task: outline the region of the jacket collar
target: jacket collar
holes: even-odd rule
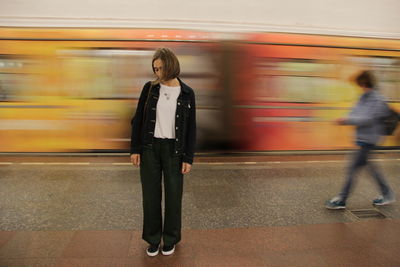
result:
[[[182,91],[186,93],[189,93],[190,91],[189,87],[178,77],[177,78],[180,84],[181,88]]]
[[[180,84],[181,90],[185,93],[190,93],[190,87],[183,82],[178,76],[177,78]],[[154,91],[155,90],[157,94],[159,94],[160,84],[161,83],[157,83],[154,87]]]
[[[361,97],[362,100],[364,100],[368,98],[372,95],[373,95],[375,90],[373,89],[372,89],[368,91],[363,93]]]

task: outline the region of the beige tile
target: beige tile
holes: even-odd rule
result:
[[[0,231],[0,248],[10,240],[14,237],[17,232],[13,231]]]
[[[308,225],[296,226],[296,230],[297,229],[304,235],[308,242],[306,246],[309,248],[319,249],[320,248],[336,248],[351,247],[349,248],[367,246],[366,240],[360,236],[355,234],[352,230],[347,224],[341,223],[337,223],[335,224],[324,224]]]
[[[337,249],[332,249],[316,250],[315,252],[326,262],[326,266],[330,266],[334,267],[338,266],[345,267],[354,267],[358,266],[363,267],[398,267],[399,265],[398,261],[396,261],[379,252],[373,248],[361,248],[355,249],[335,248]]]
[[[395,220],[385,219],[383,220],[370,220],[361,222],[353,223],[348,223],[346,224],[356,235],[369,242],[377,245],[388,244],[400,243],[400,224],[398,223],[400,220]]]
[[[326,267],[326,264],[322,258],[312,250],[287,250],[285,251],[267,252],[263,255],[264,265],[262,266],[281,267],[285,266],[290,267]]]
[[[0,259],[0,266],[9,267],[51,267],[55,266],[56,259],[50,259],[42,258],[38,259],[32,258],[30,259]]]
[[[56,261],[55,267],[122,267],[147,266],[151,267],[152,266],[156,267],[157,266],[161,266],[159,259],[148,259],[148,261],[139,259],[131,258],[63,258]]]
[[[400,243],[397,243],[393,244],[388,244],[380,245],[376,246],[376,250],[377,250],[379,254],[383,254],[384,255],[389,259],[397,263],[397,266],[400,266]]]
[[[128,253],[128,257],[134,257],[140,255],[145,254],[145,250],[147,249],[148,245],[142,238],[142,234],[141,231],[131,231],[131,238],[129,244]]]
[[[62,253],[64,249],[70,241],[74,233],[70,231],[23,231],[15,234],[12,239],[0,248],[0,258],[44,258],[59,257]]]
[[[74,235],[71,241],[66,248],[62,256],[66,258],[94,258],[123,257],[127,257],[128,253],[129,245],[131,238],[131,231],[77,231]]]
[[[213,266],[224,267],[241,267],[245,266],[248,267],[252,267],[263,266],[268,267],[262,259],[258,257],[242,257],[238,256],[208,255],[210,256],[203,255],[205,256],[200,256],[196,258],[196,266],[203,267]]]

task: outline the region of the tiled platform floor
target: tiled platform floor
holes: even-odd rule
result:
[[[173,256],[149,258],[145,253],[146,244],[141,239],[142,212],[141,207],[141,189],[138,169],[131,166],[126,158],[44,158],[38,157],[0,158],[0,267],[63,266],[106,267],[123,266],[241,266],[335,267],[339,266],[360,267],[400,267],[400,203],[374,209],[385,214],[388,219],[376,220],[359,220],[348,212],[326,210],[323,205],[325,201],[336,193],[342,182],[348,156],[339,155],[312,156],[265,156],[246,158],[204,158],[204,162],[199,160],[190,174],[186,176],[183,206],[183,239]],[[349,210],[372,209],[371,200],[377,193],[376,187],[365,172],[361,172],[355,189],[347,204]],[[390,156],[383,154],[376,158],[398,198],[400,190],[400,159],[398,154]]]
[[[311,267],[330,267],[346,266],[353,267],[396,267],[400,266],[400,219],[385,219],[347,223],[319,224],[292,226],[214,229],[208,230],[183,230],[183,241],[178,246],[175,254],[171,256],[164,256],[160,254],[152,259],[145,254],[146,244],[141,240],[140,231],[17,231],[0,231],[0,266],[4,267],[25,266],[91,266],[95,267],[134,266],[265,266]]]

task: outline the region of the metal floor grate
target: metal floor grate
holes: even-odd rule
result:
[[[349,210],[350,213],[359,219],[383,219],[387,218],[387,216],[375,209],[366,209],[362,210]]]

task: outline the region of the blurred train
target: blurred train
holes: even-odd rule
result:
[[[377,76],[379,89],[394,109],[400,110],[400,40],[278,33],[238,33],[230,35],[198,31],[154,29],[65,29],[43,28],[0,28],[0,152],[127,152],[129,147],[130,120],[134,113],[143,83],[152,79],[151,60],[154,50],[160,46],[172,48],[177,54],[181,63],[181,78],[195,89],[197,106],[198,132],[198,151],[225,151],[332,150],[352,148],[352,127],[338,127],[331,121],[346,114],[362,92],[351,82],[353,76],[362,69],[372,69]],[[400,146],[400,132],[384,140],[383,146],[389,148]]]

